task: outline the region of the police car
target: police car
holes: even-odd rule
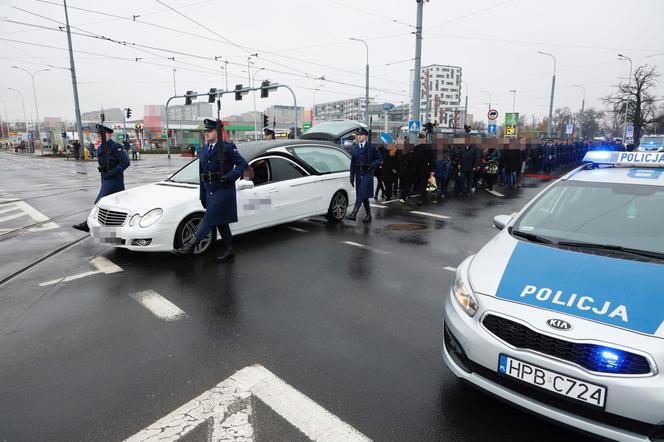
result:
[[[476,254],[467,258],[458,267],[455,279],[445,299],[443,360],[456,376],[500,398],[534,413],[604,438],[627,441],[664,441],[664,152],[615,152],[593,151],[586,154],[586,164],[551,184],[517,214],[496,216],[493,225],[502,230]]]

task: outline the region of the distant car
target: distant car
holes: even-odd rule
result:
[[[495,216],[494,225],[502,231],[457,267],[456,277],[445,297],[443,359],[456,376],[491,394],[534,413],[609,440],[664,442],[664,298],[662,288],[664,280],[664,232],[660,226],[664,209],[664,153],[591,151],[586,156],[586,164],[554,182],[517,214]]]
[[[333,223],[342,220],[349,204],[354,204],[355,194],[349,180],[350,156],[340,148],[328,142],[301,140],[253,141],[238,145],[238,149],[250,166],[242,179],[236,182],[239,221],[230,225],[233,234],[240,234],[267,227],[324,214]],[[88,221],[93,239],[98,242],[137,251],[170,251],[180,248],[190,240],[203,216],[204,210],[199,199],[199,164],[196,158],[166,180],[127,190],[102,198],[89,214]],[[216,240],[216,232],[200,242],[195,254],[205,253]]]
[[[639,146],[637,149],[639,151],[657,151],[664,152],[664,135],[646,135],[641,138]]]

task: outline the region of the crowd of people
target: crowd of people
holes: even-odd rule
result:
[[[586,152],[597,149],[610,150],[625,150],[621,143],[549,139],[520,149],[509,148],[499,149],[493,147],[483,148],[474,144],[454,146],[444,151],[435,151],[426,141],[426,135],[421,134],[417,145],[399,149],[393,144],[379,147],[383,162],[374,172],[378,182],[373,198],[388,200],[398,198],[403,202],[408,202],[415,194],[421,196],[416,204],[423,204],[430,200],[438,202],[452,195],[459,197],[473,195],[479,188],[493,192],[496,185],[502,188],[516,189],[522,186],[525,174],[545,175],[552,176],[558,171],[580,164]]]

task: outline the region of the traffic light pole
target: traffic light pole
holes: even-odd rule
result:
[[[414,77],[413,82],[412,105],[413,108],[412,113],[413,120],[420,120],[421,81],[421,62],[422,40],[423,7],[425,0],[416,0],[417,6],[416,41],[415,54]],[[411,132],[410,135],[410,140],[414,145],[417,141],[417,133]]]
[[[166,122],[167,144],[167,148],[168,158],[171,159],[171,139],[168,135],[169,129],[169,121],[168,110],[171,100],[179,98],[190,98],[204,96],[210,96],[210,92],[206,93],[201,93],[185,95],[174,95],[168,99],[165,106]],[[286,88],[291,92],[294,102],[294,124],[293,128],[294,132],[294,137],[297,138],[298,119],[297,116],[297,100],[293,89],[286,85],[282,84],[273,83],[266,89],[271,90],[281,88]],[[234,90],[217,90],[216,95],[219,99],[223,95],[240,93],[245,94],[252,91],[259,91],[263,89],[263,87],[245,87],[245,88]]]

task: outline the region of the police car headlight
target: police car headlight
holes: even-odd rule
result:
[[[474,316],[477,311],[479,306],[477,301],[473,294],[468,280],[465,274],[466,269],[458,269],[452,291],[454,296],[459,304],[470,317]]]
[[[140,218],[141,218],[139,214],[136,214],[132,216],[129,222],[129,226],[132,227],[133,227],[138,223]]]
[[[141,217],[139,224],[142,227],[147,227],[153,224],[159,220],[163,214],[163,210],[159,208],[150,211]]]

